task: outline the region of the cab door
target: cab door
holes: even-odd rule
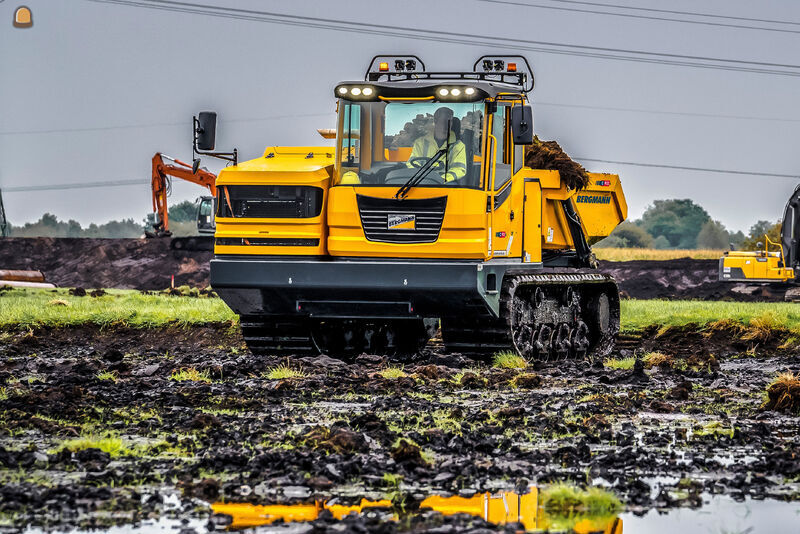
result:
[[[488,201],[489,223],[488,233],[489,245],[489,256],[493,258],[519,256],[521,249],[521,214],[518,206],[522,193],[521,180],[513,180],[514,151],[510,142],[511,138],[509,130],[510,104],[499,104],[496,111],[492,113],[488,127],[489,169],[490,173]]]

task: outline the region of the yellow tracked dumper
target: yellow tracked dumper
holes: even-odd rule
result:
[[[429,72],[416,56],[375,56],[363,80],[340,82],[333,88],[338,107],[334,147],[268,147],[260,158],[238,164],[235,153],[212,153],[216,114],[204,111],[195,122],[195,152],[232,158],[234,164],[222,170],[217,179],[215,257],[211,263],[211,286],[239,316],[245,340],[254,353],[295,354],[304,352],[338,354],[414,352],[422,348],[439,327],[447,350],[476,353],[513,349],[527,358],[581,357],[609,352],[619,327],[619,293],[613,278],[591,271],[597,265],[589,245],[609,234],[626,217],[627,207],[618,175],[588,174],[589,184],[567,184],[559,172],[525,167],[526,147],[533,141],[533,118],[528,96],[534,81],[528,62],[522,56],[482,57],[467,72]]]

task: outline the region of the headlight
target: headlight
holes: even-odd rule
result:
[[[440,90],[439,88],[438,94],[441,96],[448,96],[449,94],[449,90],[446,88],[441,88]]]
[[[362,91],[363,95],[368,96],[372,95],[373,91],[374,90],[370,87],[364,87]]]
[[[348,91],[349,90],[345,87],[339,87],[337,91],[340,95],[345,95]]]
[[[361,94],[361,89],[357,87],[354,87],[350,89],[350,93],[355,96],[357,96]]]
[[[457,88],[453,88],[450,92],[452,96],[458,96],[461,94],[461,90]]]
[[[471,87],[467,87],[465,90],[465,94],[468,95],[472,95],[475,93],[475,89]]]

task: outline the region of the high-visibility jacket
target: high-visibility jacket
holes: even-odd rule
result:
[[[447,173],[443,174],[444,181],[449,182],[464,177],[467,171],[466,152],[464,143],[456,139],[455,135],[451,130],[449,139],[450,147],[448,152]],[[413,145],[409,161],[413,158],[418,157],[432,158],[440,149],[446,148],[447,140],[440,145],[437,145],[433,132],[417,139]],[[443,172],[445,167],[445,158],[441,157],[436,164],[437,169]]]

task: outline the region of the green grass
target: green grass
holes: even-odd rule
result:
[[[540,501],[547,513],[558,515],[570,515],[578,513],[593,516],[603,516],[607,514],[618,514],[622,509],[622,505],[619,499],[612,493],[597,487],[591,487],[585,490],[579,488],[573,485],[564,483],[558,483],[543,489],[540,495]]]
[[[800,307],[793,303],[757,302],[688,301],[643,300],[622,300],[621,305],[621,331],[640,331],[649,326],[655,325],[677,327],[693,324],[705,326],[724,320],[746,326],[758,327],[764,324],[788,330],[800,331]]]
[[[385,379],[396,379],[406,377],[408,376],[402,367],[388,367],[376,373]]]
[[[288,364],[284,363],[270,369],[261,376],[271,380],[276,380],[296,378],[303,378],[307,376],[302,370],[291,368]]]
[[[97,374],[96,377],[100,380],[106,380],[114,382],[118,381],[118,375],[117,371],[104,371]]]
[[[56,449],[61,450],[67,449],[72,452],[76,452],[87,449],[94,448],[99,449],[107,453],[112,457],[116,457],[122,455],[127,454],[128,450],[122,439],[114,437],[82,437],[65,441]]]
[[[138,328],[214,324],[229,322],[235,324],[237,317],[219,298],[197,298],[156,294],[146,295],[134,290],[108,290],[108,295],[97,298],[71,296],[66,289],[53,290],[17,288],[0,293],[0,329],[17,329],[40,326],[61,327],[94,324],[100,326],[117,325]],[[792,303],[756,303],[700,301],[624,300],[621,304],[622,318],[622,331],[640,331],[649,326],[677,327],[692,324],[704,326],[723,320],[750,327],[756,337],[763,337],[766,327],[775,327],[800,333],[800,307]]]
[[[169,379],[173,381],[189,381],[211,383],[210,373],[207,369],[201,371],[190,367],[188,368],[174,369]]]
[[[66,289],[51,290],[17,288],[0,293],[0,328],[12,328],[41,326],[60,327],[93,324],[103,326],[116,325],[140,328],[157,327],[174,324],[181,325],[196,325],[236,321],[236,316],[219,298],[193,298],[159,294],[145,295],[133,290],[108,290],[108,295],[96,298],[71,296]],[[68,304],[52,304],[63,301]]]
[[[528,363],[523,357],[512,351],[504,351],[496,353],[493,357],[493,366],[495,367],[509,369],[523,369],[527,367]]]
[[[604,360],[604,366],[611,369],[620,369],[624,370],[633,369],[635,362],[635,357],[629,357],[627,358],[618,359],[612,358]]]

